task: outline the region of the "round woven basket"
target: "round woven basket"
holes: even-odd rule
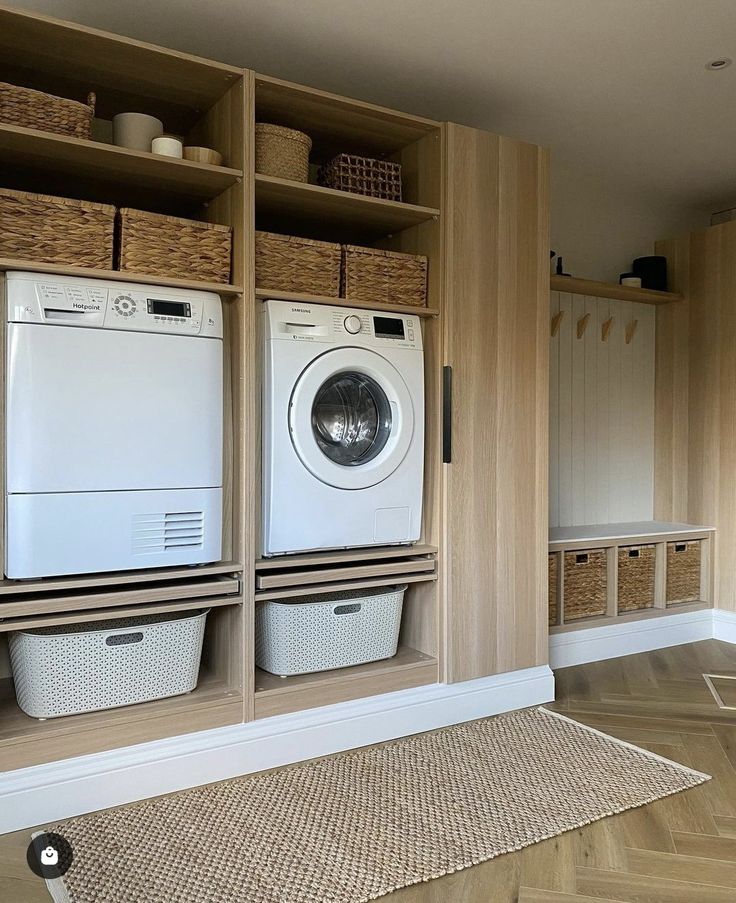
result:
[[[256,171],[261,174],[302,182],[308,182],[309,164],[309,155],[312,145],[311,137],[302,132],[281,126],[264,123],[255,123],[255,151]]]

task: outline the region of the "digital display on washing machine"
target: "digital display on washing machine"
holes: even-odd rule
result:
[[[401,339],[405,339],[404,326],[404,321],[400,318],[393,318],[374,316],[373,319],[375,336],[380,337]]]
[[[147,307],[148,313],[156,315],[171,317],[191,317],[191,311],[190,304],[183,302],[178,302],[153,299],[147,299]]]

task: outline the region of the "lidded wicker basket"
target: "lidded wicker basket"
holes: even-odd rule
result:
[[[232,229],[228,226],[192,220],[122,207],[118,212],[119,236],[117,257],[118,269],[156,276],[190,279],[226,284],[230,281],[232,238]]]
[[[110,269],[112,265],[115,210],[113,206],[73,199],[0,188],[0,256],[25,259],[54,264],[102,269]]]
[[[401,165],[393,162],[343,153],[335,157],[328,163],[321,167],[318,173],[318,183],[325,187],[387,200],[402,201],[402,191]]]
[[[86,104],[53,95],[40,91],[3,82],[0,82],[0,122],[77,138],[89,139],[95,112],[96,97],[94,93],[89,93]]]
[[[256,284],[258,288],[323,295],[331,297],[338,297],[340,282],[341,247],[337,244],[261,231],[256,231],[255,242],[255,258]]]
[[[301,131],[269,123],[255,123],[255,170],[261,174],[307,183],[309,174],[309,155],[312,145],[312,139]]]
[[[420,307],[426,306],[427,278],[427,257],[345,244],[343,251],[343,296],[346,300],[367,302],[373,304],[406,304]]]

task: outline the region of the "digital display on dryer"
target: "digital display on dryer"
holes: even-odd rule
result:
[[[189,304],[184,302],[178,302],[153,299],[147,299],[147,305],[148,313],[156,315],[171,317],[191,317],[191,309]]]
[[[404,324],[403,319],[374,316],[373,319],[375,336],[380,337],[401,339],[405,339]]]

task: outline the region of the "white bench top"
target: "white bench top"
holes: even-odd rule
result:
[[[701,533],[716,529],[708,526],[656,521],[633,522],[559,527],[549,528],[549,542],[557,544],[568,543],[575,543],[583,541],[600,542],[610,540],[616,541],[623,540],[633,537],[652,537],[685,534]]]

